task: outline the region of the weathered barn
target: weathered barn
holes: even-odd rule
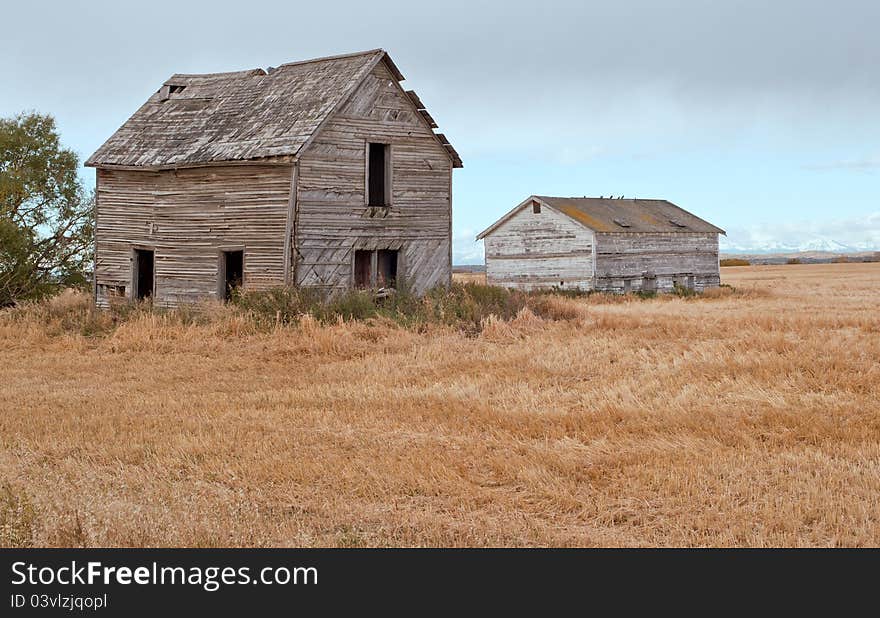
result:
[[[149,298],[166,307],[206,297],[224,298],[234,285],[253,290],[289,284],[339,290],[354,286],[387,287],[402,279],[417,293],[451,281],[451,171],[462,163],[416,94],[401,87],[402,75],[383,49],[292,63],[275,68],[199,75],[175,74],[85,163],[97,169],[95,299],[104,306],[110,297]]]
[[[676,286],[698,290],[720,285],[718,236],[724,231],[665,200],[583,198],[531,196],[501,218],[477,237],[484,240],[488,283],[512,288],[527,289],[552,288],[621,292],[640,291],[671,291]]]

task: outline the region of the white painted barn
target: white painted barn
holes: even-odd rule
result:
[[[670,292],[677,286],[699,291],[720,285],[718,234],[725,234],[723,230],[665,200],[600,198],[564,198],[532,195],[476,237],[484,241],[488,284],[527,290],[551,288],[620,292]]]

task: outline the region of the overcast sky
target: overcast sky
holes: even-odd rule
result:
[[[86,158],[171,75],[276,66],[282,62],[381,47],[388,50],[408,80],[403,85],[416,90],[465,161],[454,177],[455,262],[481,262],[481,247],[472,237],[529,194],[647,197],[668,199],[728,230],[727,244],[743,248],[828,241],[880,250],[880,1],[808,0],[543,2],[325,2],[215,1],[209,2],[37,2],[5,3],[0,41],[0,116],[33,109],[57,116],[64,141]],[[83,176],[93,183],[93,171],[84,169]]]

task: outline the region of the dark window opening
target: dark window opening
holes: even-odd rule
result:
[[[169,90],[169,94],[175,94],[179,93],[183,91],[185,87],[184,85],[170,85]]]
[[[388,206],[387,183],[388,155],[388,148],[386,144],[376,143],[370,143],[368,149],[369,162],[368,163],[368,200],[370,206]]]
[[[354,286],[359,289],[372,288],[395,288],[398,277],[399,250],[356,250],[354,258]]]
[[[355,274],[355,287],[360,288],[366,288],[371,287],[372,259],[373,252],[364,250],[355,250],[355,262],[354,266]]]
[[[394,250],[379,250],[377,253],[377,284],[378,288],[394,287],[397,279],[397,273],[398,251]]]
[[[541,207],[540,203],[536,202],[533,202],[533,213],[536,214],[540,214],[541,212]]]
[[[152,297],[154,292],[154,250],[149,250],[135,249],[134,254],[135,281],[134,298],[137,300],[143,300]]]
[[[98,292],[109,298],[125,298],[126,285],[103,284],[98,284]]]
[[[234,251],[223,251],[224,287],[224,300],[228,301],[232,298],[234,291],[242,286],[243,282],[243,267],[244,253],[241,249]]]

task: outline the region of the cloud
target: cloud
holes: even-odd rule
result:
[[[726,237],[721,237],[721,251],[804,251],[813,250],[836,251],[865,251],[880,250],[880,210],[864,216],[821,221],[795,221],[728,228]]]
[[[803,169],[811,171],[857,171],[861,172],[870,171],[880,168],[880,157],[868,158],[845,160],[827,163],[804,165]]]
[[[590,158],[590,149],[558,154],[561,146],[582,143],[611,147],[630,136],[705,134],[779,118],[807,127],[830,126],[828,115],[865,126],[878,118],[880,43],[875,26],[880,20],[880,4],[874,0],[840,0],[832,5],[825,0],[740,0],[726,3],[691,0],[595,2],[549,0],[540,3],[451,0],[441,10],[396,0],[376,3],[349,2],[301,4],[272,0],[193,2],[154,0],[148,13],[126,3],[96,0],[89,3],[59,3],[44,20],[37,3],[9,3],[3,16],[13,27],[0,38],[6,87],[0,91],[0,112],[7,114],[32,105],[59,113],[62,127],[81,143],[82,154],[90,154],[170,73],[226,71],[380,46],[390,50],[448,135],[465,154],[533,149],[543,143],[565,163],[581,162]],[[313,24],[290,38],[290,23]],[[167,28],[167,15],[174,13],[175,28]],[[94,75],[101,75],[102,86],[96,89]],[[116,22],[130,25],[124,29],[109,27]]]
[[[531,192],[640,194],[667,197],[714,220],[748,223],[766,215],[782,220],[829,212],[854,213],[879,195],[873,171],[880,168],[880,154],[866,145],[880,142],[880,82],[875,75],[880,62],[880,3],[875,0],[738,0],[726,3],[703,0],[620,0],[614,3],[565,0],[486,2],[450,0],[441,7],[391,0],[372,2],[296,3],[273,0],[190,2],[152,0],[149,12],[116,0],[58,3],[48,14],[39,3],[11,2],[4,9],[4,23],[14,24],[0,38],[4,85],[0,90],[0,117],[29,108],[56,114],[65,144],[87,157],[170,75],[266,67],[288,61],[379,47],[387,48],[407,78],[404,87],[416,90],[467,165],[456,173],[454,225],[481,229]],[[458,229],[454,243],[455,262],[480,262],[484,253],[469,230]],[[766,225],[786,242],[826,232]],[[763,230],[743,227],[742,244],[763,239]],[[830,211],[823,203],[827,195],[853,196]],[[291,24],[310,24],[290,37]]]
[[[482,241],[475,241],[475,237],[478,232],[469,228],[462,228],[453,232],[453,264],[457,265],[462,264],[484,264],[484,250]]]

